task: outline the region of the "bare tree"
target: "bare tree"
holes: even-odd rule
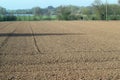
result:
[[[92,5],[93,5],[94,8],[96,13],[99,15],[102,20],[105,20],[106,18],[106,8],[104,4],[103,4],[101,0],[95,0]]]
[[[118,0],[118,4],[120,4],[120,0]]]
[[[37,16],[41,15],[41,11],[40,7],[35,7],[33,8],[32,9],[33,13],[36,17]]]
[[[0,15],[5,15],[6,13],[6,9],[2,7],[0,7]]]

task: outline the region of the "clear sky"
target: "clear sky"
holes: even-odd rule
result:
[[[44,8],[50,5],[56,7],[60,5],[70,5],[83,6],[87,6],[91,5],[94,0],[0,0],[0,6],[4,7],[8,9],[27,9],[37,6],[41,6],[39,7]],[[117,3],[117,0],[108,0],[109,3]],[[104,4],[105,1],[106,0],[102,0]]]

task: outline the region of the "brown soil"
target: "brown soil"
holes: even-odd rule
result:
[[[0,80],[119,80],[120,78],[120,21],[107,21],[109,22],[103,21],[41,21],[36,22],[32,21],[34,22],[1,22],[0,25]]]

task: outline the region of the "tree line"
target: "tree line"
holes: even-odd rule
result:
[[[48,6],[48,7],[43,9],[43,8],[38,7],[34,7],[31,9],[24,9],[12,10],[8,10],[2,7],[0,7],[0,21],[29,21],[36,20],[34,21],[41,20],[106,20],[106,18],[109,20],[120,20],[120,0],[118,0],[118,4],[106,4],[101,2],[103,1],[99,0],[94,0],[94,1],[91,6],[82,7],[78,6],[70,5],[66,6],[62,6],[56,7],[56,8],[52,6]],[[106,11],[106,5],[107,7],[107,13]],[[106,15],[107,14],[107,17]]]

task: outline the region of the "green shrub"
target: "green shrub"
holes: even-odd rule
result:
[[[120,20],[120,15],[112,15],[107,18],[110,20]]]
[[[17,17],[15,16],[0,16],[0,21],[16,21],[17,19]]]

